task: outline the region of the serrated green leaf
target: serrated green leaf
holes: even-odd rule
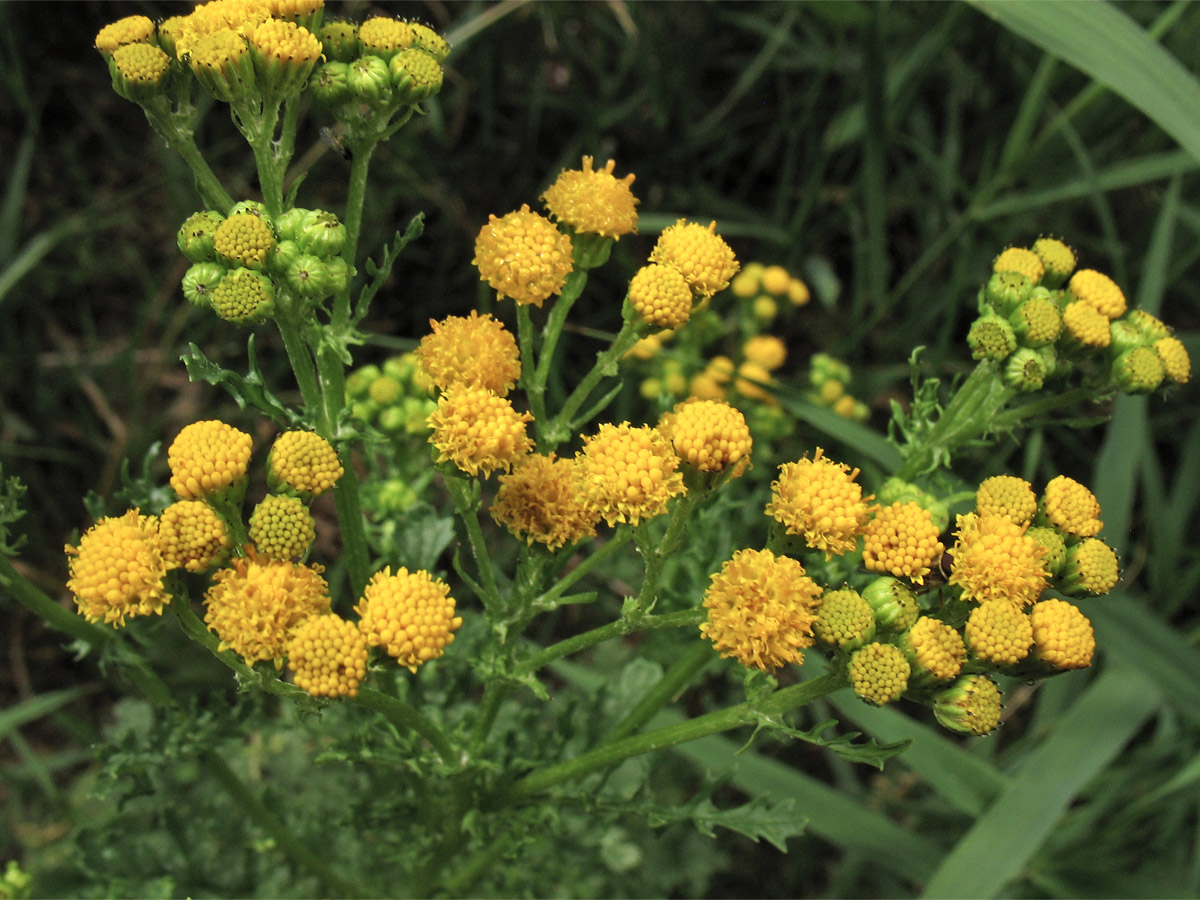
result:
[[[763,838],[782,852],[787,852],[787,839],[803,834],[808,822],[798,811],[795,800],[790,798],[779,801],[773,801],[760,797],[740,806],[723,810],[719,809],[708,800],[701,801],[691,812],[690,819],[703,834],[710,837],[714,836],[716,827],[720,827],[743,835],[756,842]]]
[[[193,343],[189,343],[187,352],[180,357],[188,372],[189,379],[223,387],[233,398],[241,409],[251,407],[265,414],[281,426],[286,427],[302,424],[300,417],[285,406],[268,389],[257,364],[253,334],[247,340],[247,350],[250,375],[242,376],[212,361]]]

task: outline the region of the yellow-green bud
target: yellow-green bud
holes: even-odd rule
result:
[[[321,42],[306,28],[293,22],[270,18],[249,29],[247,34],[251,58],[255,70],[257,87],[265,96],[291,98],[302,90],[322,54]]]
[[[315,255],[323,259],[329,259],[340,254],[345,243],[346,230],[335,214],[321,210],[316,210],[304,218],[302,227],[296,237],[296,242],[302,252]]]
[[[847,588],[839,590],[825,592],[817,609],[814,633],[818,640],[831,647],[841,650],[854,650],[874,640],[876,627],[872,608],[857,591]]]
[[[309,88],[317,103],[327,107],[334,107],[346,103],[354,96],[349,83],[349,63],[338,60],[327,63],[317,69],[309,81]]]
[[[400,408],[405,411],[405,431],[410,434],[419,435],[426,433],[428,429],[427,422],[428,416],[437,409],[436,402],[429,398],[408,397],[402,403]]]
[[[382,406],[388,406],[397,402],[403,395],[403,385],[395,379],[388,376],[381,375],[370,384],[368,391],[371,400]]]
[[[382,373],[399,381],[406,384],[411,381],[416,370],[416,363],[412,352],[397,356],[389,357],[383,364]]]
[[[378,424],[383,431],[390,433],[397,433],[406,429],[407,423],[406,411],[400,406],[389,406],[379,411]]]
[[[350,63],[347,75],[347,83],[352,95],[359,100],[373,107],[384,107],[392,100],[391,79],[388,64],[377,56],[365,55]]]
[[[1056,304],[1050,297],[1048,291],[1039,287],[1008,317],[1021,346],[1039,347],[1051,344],[1057,339],[1062,329],[1062,316]]]
[[[1010,323],[1004,318],[993,313],[986,313],[973,322],[968,333],[967,341],[974,359],[1001,361],[1009,357],[1017,348],[1016,335]],[[1000,273],[1000,275],[1010,275],[1016,273]]]
[[[367,364],[353,371],[346,377],[346,388],[347,396],[353,399],[360,399],[366,395],[372,382],[379,378],[382,373],[378,366]]]
[[[826,353],[818,352],[810,358],[810,381],[815,388],[819,388],[827,381],[833,380],[845,384],[850,382],[852,375],[851,370],[848,364]]]
[[[336,295],[341,293],[346,289],[355,270],[350,267],[342,257],[335,257],[325,261],[325,274],[327,291],[329,295]]]
[[[1033,526],[1026,530],[1025,535],[1045,548],[1046,552],[1042,559],[1043,565],[1050,576],[1056,576],[1061,570],[1066,558],[1066,544],[1061,534],[1054,528],[1043,526]]]
[[[296,242],[300,234],[315,211],[296,207],[288,210],[274,219],[273,223],[277,237],[280,242]]]
[[[1042,237],[1037,240],[1031,248],[1041,261],[1045,269],[1040,284],[1052,289],[1057,288],[1065,283],[1075,268],[1076,260],[1074,252],[1062,241],[1052,238]]]
[[[1169,337],[1171,333],[1169,328],[1160,320],[1153,315],[1141,309],[1133,309],[1128,311],[1121,321],[1125,321],[1146,338],[1145,343],[1152,343],[1163,338]]]
[[[348,63],[358,55],[358,26],[354,23],[342,20],[333,20],[325,23],[320,29],[318,35],[322,43],[323,51],[328,59],[342,63]]]
[[[1120,574],[1116,553],[1103,541],[1098,538],[1087,538],[1068,548],[1060,578],[1055,581],[1055,588],[1067,596],[1084,597],[1106,594],[1117,584]]]
[[[1039,350],[1023,346],[1010,356],[1004,368],[1003,378],[1007,385],[1020,392],[1031,392],[1041,389],[1047,377],[1053,374],[1056,360],[1052,347],[1045,347]]]
[[[878,628],[894,632],[902,632],[908,630],[916,621],[920,614],[920,607],[915,595],[901,580],[888,576],[882,576],[874,579],[862,592],[862,596],[872,608]]]
[[[201,85],[219,101],[227,102],[252,96],[255,91],[255,76],[253,63],[244,37],[230,29],[223,29],[200,36],[190,44],[185,60]]]
[[[1005,271],[994,273],[989,279],[984,289],[984,297],[988,304],[1001,316],[1009,316],[1030,294],[1034,285],[1028,277],[1018,272]]]
[[[290,289],[302,298],[312,300],[330,296],[328,267],[326,262],[311,254],[302,254],[283,268],[284,279]]]
[[[879,506],[888,506],[895,503],[915,502],[931,514],[933,522],[940,532],[945,531],[949,523],[949,508],[934,495],[898,478],[893,477],[886,480],[876,494],[876,500]]]
[[[182,281],[182,288],[185,298],[195,306],[206,309],[211,308],[213,292],[226,273],[226,268],[214,262],[204,262],[191,266],[184,275]]]
[[[912,667],[912,679],[914,684],[926,685],[956,677],[960,672],[966,659],[966,646],[960,633],[947,624],[928,616],[920,616],[908,631],[901,636],[898,645],[905,653]]]
[[[1126,351],[1142,347],[1152,346],[1153,342],[1146,333],[1135,325],[1127,315],[1111,322],[1109,327],[1110,337],[1109,352],[1115,357]]]
[[[1147,394],[1158,388],[1165,376],[1165,369],[1157,353],[1152,349],[1145,347],[1137,347],[1119,354],[1112,364],[1111,375],[1121,391],[1132,394]]]
[[[237,202],[231,209],[229,213],[229,217],[241,214],[247,214],[256,216],[269,223],[269,220],[265,204],[259,201],[247,199]]]
[[[211,307],[220,317],[235,324],[247,325],[260,323],[273,314],[275,307],[275,294],[274,285],[268,277],[259,272],[244,267],[230,270],[211,293]]]
[[[350,405],[350,410],[352,417],[363,422],[371,422],[378,411],[378,406],[373,402],[368,399],[356,401]]]
[[[848,674],[855,694],[869,703],[879,706],[895,701],[907,689],[910,666],[902,651],[890,644],[871,643],[856,651],[851,658],[848,668]]]
[[[177,241],[180,251],[193,263],[211,262],[217,258],[214,246],[214,234],[224,220],[220,213],[210,210],[194,212],[183,224],[177,234]]]
[[[424,50],[414,48],[399,51],[391,60],[390,69],[396,98],[402,103],[411,104],[420,102],[434,96],[441,88],[443,81],[443,72],[440,63],[430,54]]]
[[[268,266],[272,273],[284,278],[288,269],[303,255],[297,243],[293,240],[284,240],[277,243],[272,251],[268,256]]]
[[[142,103],[159,94],[166,88],[169,74],[170,58],[165,52],[156,46],[146,43],[131,43],[117,48],[108,59],[114,90],[125,99],[135,102]]]
[[[310,548],[315,537],[315,521],[307,506],[299,499],[292,496],[271,494],[264,498],[256,507],[249,520],[249,536],[259,554],[274,560],[292,560],[304,557]]]
[[[938,722],[949,730],[964,734],[984,735],[989,733],[999,725],[1002,711],[1002,700],[998,685],[987,675],[965,675],[958,679],[955,684],[935,696],[933,704],[934,715]]]
[[[254,269],[263,268],[270,253],[276,243],[273,227],[265,218],[250,211],[233,213],[219,225],[213,235],[215,251],[219,260],[227,264]]]
[[[450,52],[450,45],[442,36],[424,24],[410,21],[409,25],[413,38],[413,46],[421,49],[428,53],[439,63],[443,62]]]

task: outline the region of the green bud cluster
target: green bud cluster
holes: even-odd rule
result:
[[[823,352],[818,352],[810,358],[809,380],[811,388],[807,398],[815,404],[831,409],[842,417],[861,422],[870,418],[870,408],[847,392],[852,379],[851,369],[845,362]]]
[[[426,419],[436,408],[436,403],[430,395],[414,356],[410,353],[388,359],[380,366],[371,364],[360,367],[349,374],[346,380],[347,404],[354,418],[372,425],[385,432],[393,435],[406,434],[423,435],[427,428]]]

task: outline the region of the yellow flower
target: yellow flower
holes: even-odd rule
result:
[[[271,18],[246,31],[246,35],[253,57],[259,90],[279,91],[286,95],[294,94],[301,89],[322,56],[322,47],[318,38],[306,28],[294,22]]]
[[[1075,268],[1076,262],[1075,254],[1068,245],[1061,241],[1053,238],[1041,237],[1034,243],[1032,250],[1043,264],[1045,270],[1043,278],[1043,282],[1050,288],[1055,288],[1065,282]]]
[[[1026,657],[1033,643],[1033,628],[1029,616],[1014,604],[1002,600],[984,603],[972,610],[964,630],[966,641],[973,657],[998,666],[1013,665]]]
[[[846,589],[824,592],[817,610],[814,631],[816,638],[825,644],[838,649],[855,648],[875,637],[876,625],[873,608],[856,590]]]
[[[1183,384],[1188,382],[1190,378],[1190,357],[1184,345],[1176,338],[1168,336],[1155,341],[1154,349],[1162,363],[1167,378],[1177,383]]]
[[[377,16],[363,21],[358,30],[358,37],[364,52],[381,57],[388,60],[398,51],[412,46],[414,37],[409,23],[389,17]]]
[[[761,277],[764,270],[760,263],[750,263],[731,280],[731,289],[736,297],[749,300],[758,294],[761,286]]]
[[[668,439],[656,428],[649,426],[634,427],[625,422],[618,426],[606,423],[600,425],[598,433],[584,438],[584,446],[579,455],[584,479],[584,491],[592,508],[612,526],[620,521],[635,525],[664,513],[671,498],[685,492],[682,476],[678,470],[679,461]]]
[[[276,560],[289,560],[303,557],[308,551],[315,537],[315,521],[307,506],[298,498],[285,495],[269,494],[255,508],[249,519],[249,536],[261,558]]]
[[[433,56],[440,64],[449,54],[451,48],[446,39],[429,27],[419,22],[409,22],[409,26],[413,35],[413,46],[422,50]]]
[[[1109,320],[1086,301],[1078,300],[1068,304],[1063,311],[1063,325],[1069,335],[1085,347],[1106,348],[1111,342],[1111,334],[1109,326]]]
[[[1029,482],[1015,476],[1002,475],[989,478],[982,482],[976,493],[976,512],[982,516],[996,515],[1005,516],[1018,525],[1026,525],[1030,523],[1037,509],[1037,498]]]
[[[158,539],[163,557],[169,569],[180,567],[193,572],[202,571],[220,563],[232,544],[227,525],[208,504],[198,500],[182,500],[168,506],[161,514],[158,531]]]
[[[79,613],[90,622],[112,623],[114,628],[124,626],[126,617],[154,614],[161,615],[162,607],[172,599],[163,586],[168,566],[163,557],[158,540],[159,520],[154,517],[143,517],[135,507],[119,517],[104,517],[85,532],[77,547],[66,545],[70,577],[66,585],[74,596]]]
[[[518,462],[510,474],[499,476],[500,487],[491,508],[492,517],[514,535],[530,544],[537,541],[554,550],[594,535],[598,516],[589,506],[582,495],[582,475],[578,459],[558,459],[552,452],[549,456],[533,453]]]
[[[333,487],[343,474],[344,470],[332,445],[323,437],[313,432],[299,431],[287,431],[277,437],[268,458],[268,482],[273,490],[288,489],[306,497],[316,497]]]
[[[593,158],[585,155],[582,159],[582,170],[564,170],[541,197],[552,217],[575,231],[616,238],[636,231],[637,219],[636,205],[638,201],[630,189],[636,177],[631,173],[618,180],[613,174],[615,161],[610,159],[602,170],[593,171]]]
[[[745,666],[771,671],[789,662],[800,663],[803,658],[802,650],[813,645],[813,627],[822,589],[806,575],[802,565],[791,557],[777,556],[768,550],[743,549],[738,551],[713,575],[703,601],[709,617],[700,626],[701,634],[710,641],[723,657],[734,657]]]
[[[932,513],[915,501],[893,503],[878,510],[863,529],[863,564],[869,570],[908,578],[918,584],[923,584],[924,578],[941,557],[945,548],[939,537],[939,529],[933,521]]]
[[[486,477],[496,470],[507,471],[533,448],[525,426],[533,419],[529,412],[517,413],[508,399],[499,396],[485,388],[467,384],[455,384],[446,389],[438,400],[437,407],[428,417],[427,422],[432,431],[429,440],[439,452],[437,462],[451,461],[462,471],[472,476],[481,473]]]
[[[254,73],[248,46],[243,36],[232,28],[225,28],[203,33],[184,28],[177,39],[176,51],[180,59],[185,61],[202,85],[218,100],[228,102],[249,92],[253,87]]]
[[[1155,350],[1142,346],[1138,346],[1120,353],[1112,363],[1111,374],[1119,389],[1129,393],[1150,393],[1161,385],[1166,374],[1164,365]]]
[[[1084,269],[1075,272],[1068,283],[1068,289],[1075,298],[1086,303],[1109,320],[1113,320],[1125,313],[1127,306],[1126,298],[1118,285],[1108,276],[1095,270]]]
[[[1063,325],[1062,316],[1053,300],[1041,295],[1030,297],[1020,304],[1011,318],[1016,333],[1026,346],[1038,347],[1055,342],[1061,333]]]
[[[1032,284],[1037,284],[1044,272],[1044,266],[1038,255],[1029,249],[1017,247],[1009,247],[1000,254],[993,262],[993,272],[997,273],[1008,272],[1015,272],[1026,276]]]
[[[1042,508],[1048,521],[1062,533],[1083,537],[1093,537],[1102,529],[1103,523],[1098,517],[1101,511],[1099,502],[1091,491],[1079,482],[1066,476],[1057,476],[1046,485],[1042,500]]]
[[[708,297],[727,287],[739,267],[732,249],[716,233],[715,220],[707,227],[680,219],[662,232],[650,255],[650,261],[674,266],[679,269],[697,296]]]
[[[214,235],[214,245],[217,253],[229,263],[243,266],[247,268],[262,268],[269,250],[275,245],[275,235],[270,225],[259,216],[249,213],[239,213],[226,218],[217,229]]]
[[[146,43],[130,43],[117,48],[112,55],[113,62],[124,81],[132,88],[151,88],[159,85],[166,74],[170,60],[166,53],[157,47]]]
[[[455,599],[449,595],[449,586],[422,569],[411,573],[402,566],[394,576],[389,566],[372,578],[355,610],[361,617],[359,627],[371,647],[379,646],[413,672],[426,661],[442,656],[446,646],[454,641],[454,632],[462,625],[462,618],[455,615]]]
[[[241,325],[248,325],[263,321],[275,311],[275,297],[273,283],[262,273],[244,268],[235,268],[222,277],[211,293],[212,310],[227,321]]]
[[[867,498],[863,497],[861,486],[854,481],[860,470],[823,458],[823,448],[817,448],[813,457],[780,465],[780,477],[772,483],[772,498],[764,510],[787,528],[787,534],[803,536],[808,546],[825,552],[827,558],[854,550],[869,513]]]
[[[294,671],[294,683],[315,697],[357,697],[359,687],[365,676],[369,652],[366,639],[356,623],[345,620],[333,613],[310,616],[296,628],[286,647],[289,668]]]
[[[219,650],[232,649],[250,665],[259,660],[271,660],[277,669],[282,667],[287,643],[297,627],[307,618],[328,612],[330,608],[328,585],[322,576],[323,568],[318,565],[301,565],[286,561],[261,560],[252,555],[235,559],[230,567],[218,571],[205,596],[206,608],[205,622],[220,639]]]
[[[963,598],[981,603],[1003,600],[1023,607],[1035,602],[1048,585],[1043,560],[1045,549],[1025,534],[1025,528],[1014,523],[1005,516],[968,514],[957,518],[956,543],[951,551],[953,567],[948,583],[961,587]]]
[[[95,41],[95,47],[102,52],[112,54],[120,47],[136,43],[147,43],[153,39],[155,32],[155,25],[147,16],[136,15],[123,18],[103,27],[97,35]]]
[[[901,650],[891,644],[871,643],[856,651],[852,657],[848,669],[848,673],[854,693],[865,701],[877,706],[881,706],[894,701],[907,689],[911,666]]]
[[[949,625],[931,617],[920,616],[902,639],[923,678],[930,678],[938,681],[947,680],[958,675],[966,658],[966,649],[962,636]]]
[[[737,378],[735,382],[735,387],[739,393],[748,398],[774,402],[774,398],[765,385],[774,384],[774,380],[767,369],[760,364],[751,360],[744,360],[737,370]]]
[[[650,325],[667,328],[676,328],[686,323],[691,314],[693,302],[692,292],[682,273],[674,266],[651,263],[638,270],[630,281],[628,293],[630,303],[641,318]]]
[[[938,722],[948,729],[964,734],[987,735],[999,725],[1002,713],[1002,698],[997,684],[988,675],[964,675],[952,686],[941,692],[934,698],[933,711]]]
[[[761,276],[761,289],[774,296],[780,297],[787,291],[791,276],[783,266],[771,265],[763,270]]]
[[[183,499],[197,499],[223,490],[237,483],[243,483],[251,454],[252,440],[249,435],[220,421],[208,420],[190,424],[181,430],[168,449],[168,463],[171,473],[170,484],[177,494]]]
[[[788,300],[795,306],[804,306],[811,300],[811,294],[808,285],[802,280],[798,278],[792,278],[789,282],[787,292]]]
[[[1060,581],[1055,584],[1060,592],[1076,595],[1100,595],[1108,593],[1118,582],[1120,575],[1117,557],[1111,547],[1098,538],[1087,538],[1067,549],[1065,563]]]
[[[431,332],[422,339],[415,353],[420,365],[434,386],[444,390],[455,384],[466,384],[484,388],[501,397],[506,396],[522,374],[517,341],[503,324],[488,314],[480,315],[473,309],[468,317],[449,316],[440,322],[430,320]]]
[[[752,438],[744,416],[739,410],[722,401],[693,399],[676,405],[671,413],[663,417],[660,427],[670,440],[678,457],[684,462],[702,472],[715,472],[736,465],[734,478],[748,465],[752,446]]]
[[[1058,599],[1048,599],[1035,604],[1030,613],[1033,631],[1035,656],[1057,669],[1065,670],[1090,667],[1095,648],[1094,633],[1090,622],[1079,609],[1066,601]]]
[[[476,237],[474,264],[478,267],[481,279],[487,281],[500,297],[509,297],[521,305],[533,304],[539,306],[549,297],[560,293],[573,266],[571,241],[546,218],[530,211],[528,205],[523,205],[519,211],[511,212],[501,218],[492,215]]]
[[[753,362],[769,371],[773,371],[781,367],[787,359],[787,349],[785,343],[779,338],[773,335],[755,335],[747,339],[743,347],[743,354],[746,360]]]

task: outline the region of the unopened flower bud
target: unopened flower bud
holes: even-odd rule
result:
[[[379,411],[378,424],[380,429],[389,433],[398,433],[406,429],[407,417],[405,410],[399,406],[390,406]]]
[[[1153,392],[1162,382],[1165,376],[1165,369],[1161,360],[1155,350],[1145,347],[1137,347],[1118,355],[1112,364],[1111,373],[1114,380],[1121,391],[1132,394],[1147,394]]]
[[[396,98],[402,103],[409,104],[418,103],[435,95],[441,88],[444,76],[440,63],[429,53],[420,49],[412,48],[400,51],[390,60],[390,70]]]
[[[1011,271],[994,272],[986,284],[984,294],[986,300],[999,315],[1008,316],[1029,296],[1033,286],[1032,280],[1019,272]]]
[[[245,268],[235,268],[227,273],[211,294],[213,310],[222,318],[235,324],[244,325],[260,323],[273,314],[275,307],[275,294],[274,285],[268,277],[259,272]]]
[[[881,706],[894,701],[907,689],[910,672],[910,665],[902,651],[890,644],[870,643],[855,652],[848,667],[848,675],[855,694],[872,705]]]
[[[409,27],[413,37],[413,46],[421,49],[430,54],[439,63],[443,62],[450,52],[450,45],[441,35],[426,25],[416,22],[409,22]]]
[[[375,107],[385,106],[392,99],[391,77],[387,62],[376,56],[366,54],[350,63],[347,75],[347,83],[352,95],[359,100]]]
[[[1041,389],[1046,378],[1053,374],[1056,363],[1056,357],[1051,346],[1037,350],[1028,347],[1024,347],[1017,350],[1008,360],[1004,369],[1003,378],[1007,385],[1020,392],[1029,392]]]
[[[346,377],[346,388],[347,396],[353,399],[360,399],[366,396],[369,389],[370,384],[382,374],[380,368],[372,364],[368,364],[353,371]]]
[[[268,266],[271,271],[281,277],[285,276],[287,270],[303,255],[297,243],[293,240],[283,240],[276,244],[267,258]]]
[[[1147,335],[1133,324],[1127,316],[1111,322],[1109,327],[1110,339],[1110,353],[1116,356],[1124,352],[1140,347],[1152,346],[1153,342]]]
[[[366,20],[359,26],[358,33],[359,45],[363,54],[373,55],[389,62],[395,54],[413,44],[413,35],[409,24],[403,20],[382,16],[376,16]]]
[[[1045,548],[1045,553],[1041,559],[1048,575],[1052,577],[1057,575],[1061,570],[1066,558],[1066,546],[1063,536],[1053,528],[1045,526],[1032,526],[1025,531],[1026,536]]]
[[[275,560],[294,560],[305,557],[315,538],[315,520],[305,503],[297,497],[287,495],[269,494],[256,507],[249,519],[249,536],[259,554],[264,557]]]
[[[860,594],[872,608],[877,626],[881,629],[894,632],[906,631],[915,623],[920,613],[920,608],[914,593],[900,580],[889,576],[883,576],[874,579]]]
[[[166,53],[156,46],[146,43],[130,43],[115,49],[109,61],[114,90],[125,99],[140,103],[145,102],[165,89],[169,72],[170,59]]]
[[[338,60],[334,60],[319,67],[314,73],[309,82],[309,89],[317,102],[325,107],[336,107],[350,100],[353,94],[349,84],[349,63]]]
[[[276,241],[273,228],[265,218],[250,212],[237,212],[222,221],[213,233],[214,249],[219,259],[226,264],[261,270]]]
[[[226,28],[202,35],[190,42],[186,52],[187,62],[199,82],[219,101],[228,102],[250,96],[255,92],[254,66],[244,37],[231,29]]]
[[[1005,318],[993,313],[987,313],[976,319],[972,324],[967,337],[973,359],[1001,361],[1007,359],[1017,348],[1016,335],[1011,325]]]
[[[855,650],[872,641],[875,637],[876,625],[872,608],[857,591],[846,589],[825,592],[817,609],[814,633],[817,639],[828,646],[841,650]]]
[[[1186,384],[1190,379],[1190,357],[1186,348],[1181,341],[1174,337],[1168,336],[1155,340],[1154,349],[1163,365],[1166,378],[1178,384]]]
[[[246,214],[253,215],[269,223],[269,220],[265,204],[259,201],[247,199],[237,202],[231,209],[229,213],[229,218],[239,214]]]
[[[1170,336],[1170,330],[1163,322],[1153,315],[1141,309],[1131,309],[1121,318],[1139,333],[1145,337],[1148,344],[1161,339]]]
[[[282,269],[284,279],[289,288],[302,298],[312,300],[329,296],[329,277],[326,263],[314,255],[302,253]]]
[[[949,730],[964,734],[984,735],[989,733],[999,725],[1002,711],[1002,700],[998,685],[987,675],[965,675],[958,679],[955,684],[935,696],[933,706],[934,715],[938,722]]]
[[[301,229],[296,237],[296,242],[303,253],[312,254],[323,259],[329,259],[340,254],[345,243],[346,230],[335,214],[322,210],[316,210],[304,219]]]
[[[898,478],[893,477],[886,480],[876,493],[876,501],[881,506],[887,506],[896,503],[915,502],[930,513],[934,524],[940,533],[945,531],[949,523],[949,508],[933,494]]]
[[[403,397],[403,385],[397,380],[385,375],[381,375],[372,381],[368,388],[368,394],[370,399],[381,406],[391,406]]]
[[[258,89],[268,96],[292,97],[302,90],[322,54],[322,48],[318,39],[306,28],[293,22],[269,18],[246,31]]]
[[[354,23],[342,20],[326,21],[319,31],[319,36],[324,53],[329,60],[341,63],[350,63],[358,54],[358,26]]]
[[[384,361],[382,368],[382,373],[405,384],[412,379],[418,366],[415,355],[411,352],[391,357]]]
[[[325,261],[325,280],[327,295],[337,295],[345,291],[355,270],[350,267],[342,257],[335,257]]]
[[[1051,344],[1058,338],[1062,328],[1062,316],[1056,304],[1049,296],[1049,292],[1042,288],[1035,288],[1031,295],[1008,317],[1018,341],[1022,346],[1039,347]]]
[[[1098,538],[1087,538],[1066,549],[1066,558],[1060,578],[1055,581],[1055,587],[1062,593],[1076,598],[1106,594],[1115,587],[1120,577],[1119,567],[1116,554],[1106,543]]]
[[[1041,284],[1052,289],[1058,288],[1068,280],[1076,265],[1075,253],[1063,242],[1053,238],[1042,237],[1037,240],[1031,249],[1043,263],[1044,269]]]
[[[189,268],[182,279],[182,288],[185,298],[195,306],[206,309],[211,308],[213,292],[226,273],[226,268],[214,262],[201,262]]]
[[[192,214],[182,225],[177,234],[177,241],[180,251],[193,263],[211,262],[217,258],[214,246],[214,234],[224,220],[220,213],[210,210],[203,210]]]

